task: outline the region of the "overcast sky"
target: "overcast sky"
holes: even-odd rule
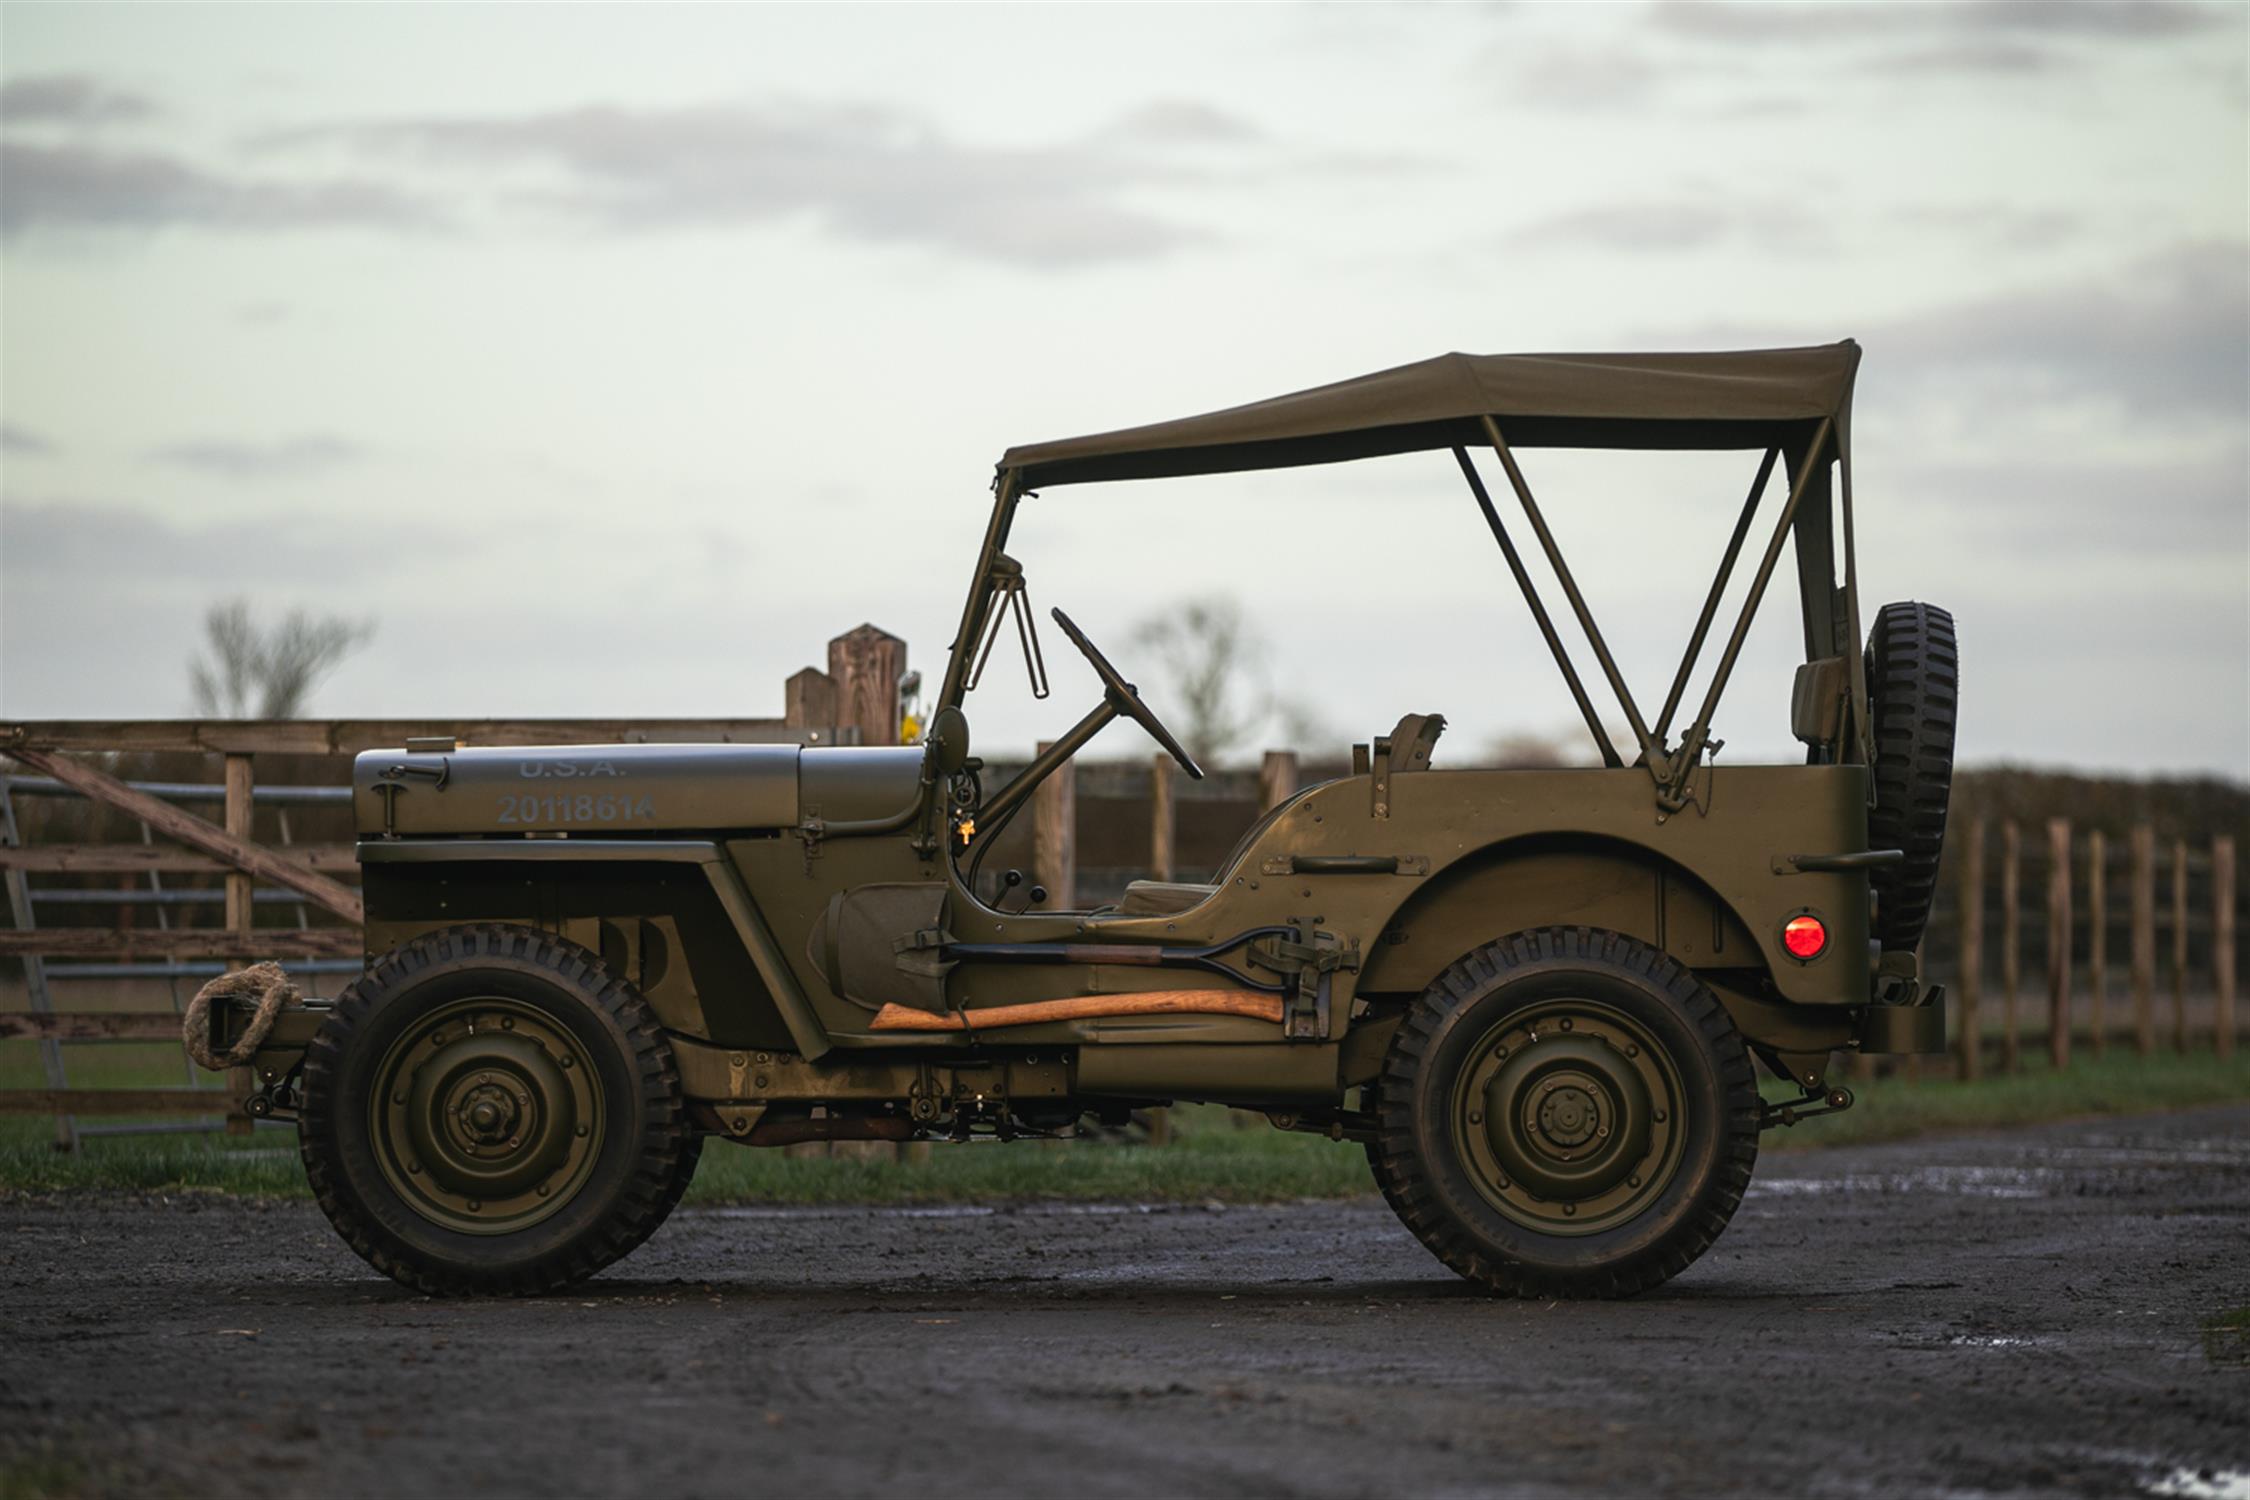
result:
[[[862,619],[900,633],[935,682],[1005,446],[1220,407],[1440,353],[1864,343],[1855,432],[1864,597],[1945,603],[1963,633],[1966,758],[2242,776],[2250,766],[2250,333],[2245,8],[2228,4],[747,9],[5,5],[0,35],[0,716],[181,714],[202,610],[225,594],[375,617],[376,637],[316,695],[323,715],[778,714],[781,680]],[[1183,600],[1232,594],[1267,638],[1275,688],[1339,748],[1417,710],[1449,715],[1455,764],[1512,731],[1564,731],[1572,710],[1449,458],[1429,455],[1273,475],[1059,490],[1027,504],[1013,542],[1041,609],[1060,602],[1164,706],[1133,627]],[[1535,453],[1524,464],[1644,704],[1660,699],[1755,459]],[[1731,759],[1782,750],[1797,621],[1777,594],[1717,723]],[[1007,660],[970,704],[985,749],[1060,732],[1095,696],[1092,677],[1050,630],[1056,699],[1035,705]],[[1095,753],[1145,753],[1123,725]]]

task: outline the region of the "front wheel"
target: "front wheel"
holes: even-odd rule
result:
[[[427,1294],[537,1293],[587,1277],[639,1245],[675,1207],[691,1176],[700,1141],[687,1121],[675,1058],[646,999],[579,945],[526,928],[478,924],[428,934],[391,951],[343,993],[306,1053],[300,1149],[314,1197],[350,1246],[377,1269]]]
[[[1729,1017],[1712,992],[1669,956],[1623,935],[1587,928],[1546,928],[1487,943],[1453,965],[1414,1002],[1387,1055],[1377,1092],[1378,1133],[1368,1152],[1384,1194],[1409,1228],[1449,1267],[1492,1291],[1514,1295],[1593,1297],[1629,1295],[1661,1283],[1693,1262],[1725,1228],[1749,1183],[1758,1144],[1759,1100],[1750,1061]]]

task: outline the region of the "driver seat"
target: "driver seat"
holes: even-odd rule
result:
[[[1127,884],[1117,909],[1121,916],[1165,916],[1185,911],[1215,894],[1221,888],[1218,883],[1135,880]],[[1236,864],[1285,809],[1324,783],[1316,783],[1301,789],[1261,815],[1242,836],[1218,868],[1222,876]]]
[[[1117,910],[1121,916],[1164,916],[1188,910],[1215,894],[1219,888],[1216,884],[1143,880],[1134,880],[1127,884]]]

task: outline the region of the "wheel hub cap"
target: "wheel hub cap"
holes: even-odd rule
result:
[[[1678,1077],[1652,1035],[1639,1022],[1597,1001],[1553,1000],[1517,1012],[1483,1039],[1461,1078],[1456,1119],[1464,1160],[1479,1191],[1508,1217],[1550,1233],[1590,1234],[1635,1215],[1668,1184],[1680,1154]]]
[[[422,1019],[385,1055],[374,1107],[379,1160],[388,1181],[417,1213],[447,1227],[483,1234],[516,1231],[558,1209],[589,1172],[598,1153],[603,1110],[597,1069],[581,1064],[577,1040],[544,1011],[521,1002],[496,998],[456,1003]]]

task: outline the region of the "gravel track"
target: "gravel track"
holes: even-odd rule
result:
[[[434,1302],[373,1276],[310,1209],[213,1198],[0,1200],[0,1456],[64,1471],[91,1492],[230,1494],[956,1494],[983,1491],[1116,1495],[1784,1493],[1792,1495],[2250,1493],[2250,1332],[2224,1320],[2250,1303],[2250,1105],[1766,1159],[1735,1224],[1713,1253],[1668,1287],[1625,1303],[1487,1301],[1439,1267],[1376,1200],[1250,1208],[766,1209],[681,1211],[641,1252],[575,1293],[528,1301]]]

